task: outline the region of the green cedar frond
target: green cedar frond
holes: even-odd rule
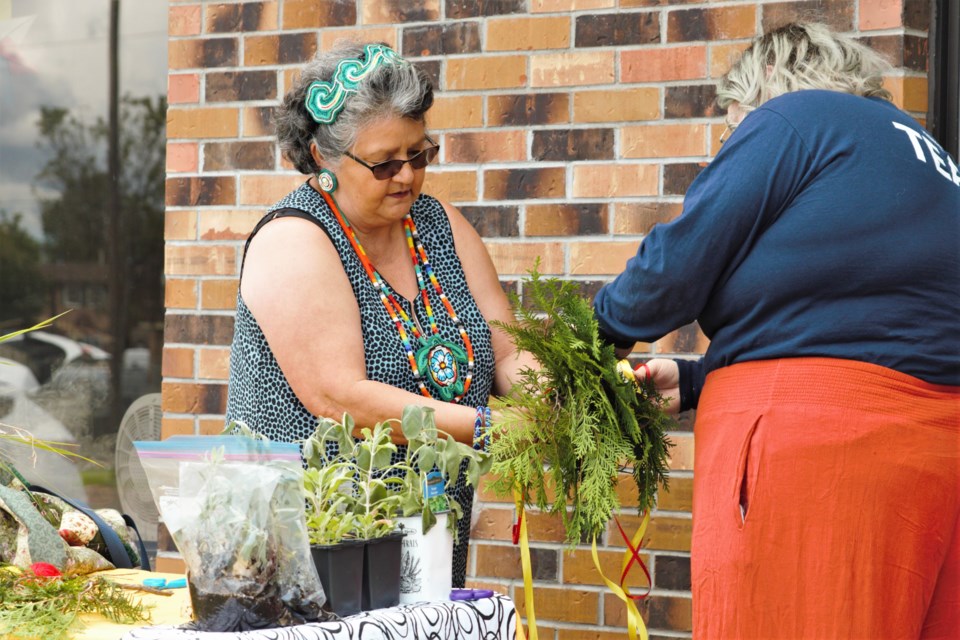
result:
[[[503,496],[519,490],[524,503],[562,516],[568,545],[576,545],[582,538],[601,534],[620,507],[616,486],[623,463],[630,467],[638,492],[640,512],[654,507],[658,485],[667,486],[667,455],[672,444],[665,434],[673,422],[661,411],[657,393],[648,385],[639,394],[633,384],[623,381],[616,369],[617,360],[612,346],[599,339],[599,327],[589,302],[579,294],[573,282],[541,277],[535,268],[523,286],[524,304],[515,294],[511,296],[518,313],[515,324],[493,323],[509,335],[518,349],[531,353],[541,365],[539,370],[524,369],[509,395],[494,402],[496,433],[490,450],[494,457],[492,490]]]

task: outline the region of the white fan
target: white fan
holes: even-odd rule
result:
[[[145,473],[133,444],[134,441],[155,441],[160,439],[162,414],[160,393],[152,393],[141,396],[133,402],[123,416],[117,436],[115,459],[116,482],[123,511],[134,519],[144,540],[157,541],[158,513]]]

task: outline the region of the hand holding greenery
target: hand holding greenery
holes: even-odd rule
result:
[[[510,395],[494,402],[495,415],[492,446],[494,480],[492,489],[504,496],[518,489],[525,504],[533,504],[546,512],[561,514],[566,531],[566,542],[571,546],[602,533],[621,505],[616,489],[623,464],[630,464],[639,495],[640,512],[654,507],[658,485],[667,486],[667,455],[671,443],[664,433],[671,421],[660,408],[659,398],[651,386],[637,387],[619,376],[614,348],[600,340],[598,325],[589,302],[578,294],[573,282],[542,278],[535,268],[524,285],[524,305],[514,298],[514,305],[519,311],[519,323],[512,325],[497,323],[521,349],[533,355],[542,367],[537,371],[526,369]]]

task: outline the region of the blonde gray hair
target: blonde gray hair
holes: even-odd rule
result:
[[[891,69],[891,65],[872,49],[854,40],[834,33],[824,25],[816,23],[790,23],[756,38],[718,83],[717,102],[722,109],[737,101],[748,110],[760,106],[763,102],[789,92],[807,89],[822,89],[890,100],[892,95],[882,87],[884,73]]]
[[[279,144],[284,156],[303,174],[316,174],[319,170],[310,150],[311,143],[315,143],[321,156],[328,161],[336,161],[353,146],[361,129],[368,124],[386,116],[397,116],[425,123],[425,113],[433,104],[433,84],[424,71],[409,63],[381,65],[360,83],[356,91],[347,98],[343,109],[331,124],[318,124],[311,116],[306,107],[306,98],[310,85],[315,81],[330,81],[340,61],[347,58],[360,59],[364,53],[363,44],[350,41],[338,41],[330,51],[318,53],[313,60],[306,64],[275,112],[274,119]]]

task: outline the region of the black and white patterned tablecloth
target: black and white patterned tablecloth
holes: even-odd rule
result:
[[[447,640],[513,640],[516,634],[517,614],[512,600],[505,596],[495,595],[494,597],[464,602],[435,602],[401,606],[362,613],[336,622],[315,623],[275,629],[232,633],[201,632],[169,626],[145,627],[126,633],[121,640],[406,640],[426,639]]]

